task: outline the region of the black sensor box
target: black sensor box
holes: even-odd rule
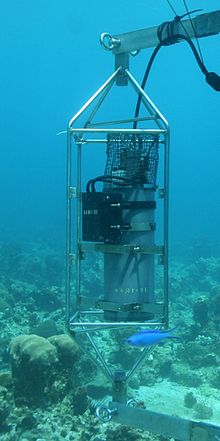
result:
[[[122,225],[122,201],[123,197],[121,193],[99,192],[90,192],[82,193],[82,237],[83,241],[110,243],[120,243],[122,234],[120,229]]]

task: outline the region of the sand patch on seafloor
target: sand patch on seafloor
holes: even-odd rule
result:
[[[220,401],[218,395],[218,391],[215,389],[210,389],[205,392],[200,388],[190,388],[165,380],[162,382],[158,383],[153,386],[141,386],[135,391],[133,391],[133,398],[144,401],[147,409],[157,412],[165,413],[174,416],[176,416],[187,419],[191,419],[197,421],[203,420],[213,424],[219,425],[220,417]],[[202,403],[212,409],[213,415],[210,419],[198,418],[195,410],[185,407],[184,402],[184,396],[191,391],[196,398],[198,403]]]

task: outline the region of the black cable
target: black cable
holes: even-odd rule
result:
[[[162,47],[162,43],[159,43],[155,49],[154,50],[151,56],[146,70],[142,81],[141,88],[144,90],[149,74],[153,63],[156,56],[161,47]],[[139,115],[142,98],[142,97],[141,93],[139,93],[135,111],[135,118],[138,118]],[[137,127],[137,122],[139,121],[134,121],[133,125],[133,129],[136,129]]]
[[[188,37],[181,34],[176,34],[176,36],[178,39],[182,39],[186,41],[190,46],[192,50],[198,64],[202,72],[205,76],[209,73],[208,72],[204,64],[201,59],[195,46],[191,39],[188,38]]]
[[[191,16],[189,15],[197,12],[200,12],[204,9],[198,8],[200,9],[197,9],[190,11],[187,12],[180,16],[182,17],[180,17],[181,19],[187,16]],[[184,27],[184,26],[182,22],[181,23],[182,27]],[[185,32],[187,33],[186,29],[184,28]]]
[[[119,183],[117,182],[113,182],[114,180],[117,181],[123,181],[119,184],[122,185],[129,185],[131,184],[131,180],[127,178],[118,176],[106,175],[101,175],[103,176],[99,176],[88,181],[87,185],[86,186],[86,192],[90,192],[90,185],[92,189],[92,191],[95,191],[95,183],[98,182],[110,182],[116,185]]]
[[[215,91],[220,91],[220,76],[214,72],[208,72],[208,71],[199,55],[199,54],[195,46],[189,37],[183,34],[174,34],[174,26],[177,20],[181,20],[182,17],[176,16],[174,20],[169,22],[165,22],[160,25],[158,29],[158,35],[159,43],[154,50],[151,56],[149,61],[142,81],[141,88],[144,90],[151,68],[157,54],[162,46],[166,46],[171,45],[177,43],[182,39],[188,42],[192,50],[198,64],[203,74],[205,75],[206,81]],[[135,111],[135,118],[137,119],[139,115],[142,98],[141,93],[139,93]],[[134,121],[133,125],[133,129],[136,129],[138,121]],[[166,38],[163,38],[163,34],[166,30]]]
[[[190,38],[189,36],[182,34],[174,34],[174,26],[177,20],[181,20],[181,17],[175,17],[174,21],[162,23],[158,28],[157,35],[161,45],[164,46],[175,44],[181,40],[185,40],[190,46],[193,52],[197,62],[202,72],[206,75],[208,71],[207,70],[199,55],[197,50],[194,44]],[[166,36],[167,37],[163,38],[163,34],[165,32]]]

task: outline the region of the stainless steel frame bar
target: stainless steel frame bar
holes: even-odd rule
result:
[[[155,115],[154,114],[158,116],[158,118],[156,118],[155,122],[160,129],[162,129],[162,124],[160,123],[160,119],[161,120],[167,131],[168,123],[167,121],[161,113],[157,108],[149,97],[141,87],[139,84],[131,74],[128,70],[126,71],[131,83],[139,95],[140,94],[142,97],[142,102],[147,104],[145,104],[148,109],[148,110],[151,115]]]
[[[96,106],[95,107],[87,120],[87,122],[85,124],[85,128],[87,128],[89,124],[90,125],[92,120],[100,107],[107,95],[112,87],[114,83],[114,78],[108,85],[104,91]]]
[[[97,355],[97,360],[94,356],[94,360],[95,360],[97,365],[102,368],[103,372],[112,383],[114,378],[112,373],[108,367],[101,353],[90,335],[88,331],[86,334],[93,348],[96,355]]]
[[[136,371],[138,367],[140,367],[144,361],[145,361],[146,357],[150,355],[154,348],[154,346],[152,346],[150,347],[144,348],[141,353],[133,367],[130,370],[126,375],[126,380],[129,381]]]
[[[123,327],[141,327],[145,326],[146,328],[146,322],[116,322],[118,323],[112,322],[102,322],[100,326],[100,331],[102,327],[102,330],[109,328],[108,327],[116,328]],[[70,321],[71,330],[73,331],[76,327],[83,327],[88,326],[86,327],[91,327],[91,331],[93,330],[92,328],[100,324],[97,322],[82,322],[82,323],[75,321]],[[161,326],[161,322],[147,322],[147,326],[150,327],[159,327]]]
[[[116,77],[121,68],[119,67],[107,80],[92,96],[85,104],[73,117],[70,121],[68,127],[69,128],[73,127],[72,126],[77,120],[88,108],[95,100],[109,85],[109,84],[114,83]]]
[[[122,424],[137,428],[141,430],[145,430],[167,438],[173,438],[180,441],[215,441],[219,439],[220,435],[220,426],[203,422],[197,422],[166,414],[160,413],[124,405],[117,402],[111,402],[109,406],[112,411],[112,421]]]
[[[169,171],[170,139],[170,132],[168,124],[167,127],[167,134],[165,142],[164,157],[164,255],[163,253],[164,263],[164,318],[168,326],[168,318],[169,298],[169,294],[168,296],[169,290]]]
[[[142,134],[146,133],[159,134],[166,134],[166,130],[164,129],[122,129],[124,128],[118,129],[109,129],[101,128],[103,129],[89,128],[70,128],[71,133],[77,133],[81,134],[86,133],[128,133],[126,134],[133,133]]]
[[[65,282],[66,302],[65,317],[66,325],[67,329],[69,325],[70,312],[71,314],[70,307],[70,300],[71,292],[70,294],[71,276],[71,264],[70,257],[72,246],[72,217],[71,204],[70,191],[72,180],[72,139],[70,130],[68,128],[67,133],[67,175],[66,204],[66,277]]]
[[[82,154],[81,150],[82,146],[80,142],[76,142],[77,148],[77,186],[76,190],[77,204],[77,222],[76,243],[76,266],[77,264],[76,271],[76,306],[79,311],[80,308],[80,303],[81,281],[81,254],[80,256],[81,251],[79,245],[81,242],[81,154]]]
[[[148,116],[150,117],[145,117],[141,118],[137,117],[138,118],[133,118],[122,120],[117,120],[107,121],[92,123],[89,124],[89,127],[93,128],[98,126],[105,125],[112,125],[123,124],[127,123],[136,122],[151,121],[156,119],[156,116]]]
[[[107,139],[89,139],[85,138],[85,136],[84,136],[82,144],[105,144],[107,143]],[[163,140],[159,140],[159,144],[164,144],[164,141]],[[85,133],[83,134],[85,135]]]

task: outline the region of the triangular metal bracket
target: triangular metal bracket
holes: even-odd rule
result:
[[[94,118],[102,104],[105,99],[109,93],[113,85],[116,83],[118,75],[121,75],[122,69],[120,66],[91,97],[83,106],[73,117],[70,121],[67,129],[71,132],[71,130],[79,119],[93,104],[94,106],[91,113],[87,118],[83,125],[84,128],[87,128],[104,125],[116,124],[129,123],[136,121],[153,120],[158,128],[168,130],[168,122],[136,80],[132,75],[128,69],[123,72],[127,77],[131,85],[139,97],[141,95],[141,101],[147,111],[149,116],[145,118],[133,118],[115,121],[106,121],[95,123],[93,123]]]

